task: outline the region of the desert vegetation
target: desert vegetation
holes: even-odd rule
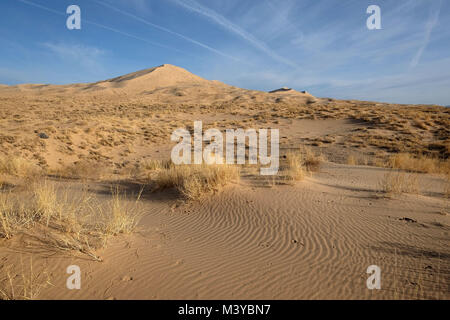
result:
[[[153,182],[156,190],[162,190],[170,188],[176,189],[185,199],[196,200],[217,191],[222,187],[231,182],[239,180],[239,167],[225,164],[207,165],[182,165],[178,166],[162,162],[162,163],[153,165],[154,171],[151,175],[151,182]]]
[[[388,196],[396,195],[405,193],[414,194],[419,194],[420,192],[418,180],[418,176],[415,174],[410,174],[402,172],[397,171],[393,171],[385,174],[379,183],[379,187],[384,194]]]
[[[76,196],[69,194],[69,190],[60,190],[55,183],[48,180],[43,180],[36,183],[27,190],[16,193],[9,191],[0,194],[0,238],[10,239],[19,234],[31,234],[38,245],[50,250],[54,250],[59,252],[82,253],[98,261],[102,260],[94,251],[105,246],[109,237],[134,231],[141,215],[139,208],[139,196],[134,204],[125,203],[124,197],[118,190],[113,190],[111,200],[105,204],[100,202],[91,194],[85,191]]]
[[[6,265],[0,266],[0,300],[33,300],[38,298],[43,289],[52,285],[50,277],[46,271],[38,272],[33,268],[33,257],[31,256],[25,258],[21,256],[20,259],[20,265],[16,266],[10,265],[4,266]]]

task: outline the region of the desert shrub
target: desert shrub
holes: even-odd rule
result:
[[[35,176],[40,173],[40,168],[29,160],[19,157],[2,157],[0,160],[0,174],[7,175],[15,176],[25,178]]]
[[[307,147],[304,147],[300,149],[300,153],[302,154],[303,159],[303,163],[307,171],[311,172],[315,172],[320,170],[320,166],[324,160],[323,155],[317,154],[311,149]]]
[[[172,162],[169,160],[148,160],[143,162],[142,162],[140,166],[143,170],[155,171],[156,170],[163,170],[168,169],[172,166]]]
[[[41,244],[52,249],[65,252],[80,252],[89,256],[95,260],[100,260],[93,250],[105,247],[108,237],[126,233],[134,232],[140,217],[140,211],[138,206],[139,198],[134,202],[125,204],[125,197],[117,191],[113,192],[111,200],[106,206],[91,195],[85,192],[80,195],[74,195],[65,190],[58,192],[55,185],[46,180],[33,186],[31,191],[20,194],[6,193],[0,194],[0,237],[9,239],[18,233],[35,228],[41,231],[36,233]]]
[[[110,199],[106,209],[100,209],[100,215],[102,218],[99,224],[99,229],[101,233],[107,236],[110,235],[115,236],[121,234],[127,234],[131,233],[135,230],[142,215],[138,207],[142,189],[134,202],[128,202],[125,195],[120,193],[119,188],[112,189],[112,198]]]
[[[447,173],[445,181],[443,194],[445,198],[450,199],[450,173]]]
[[[401,194],[405,193],[416,194],[420,192],[419,188],[418,177],[416,174],[407,174],[403,172],[387,172],[379,182],[379,186],[382,192],[388,195]]]
[[[392,168],[406,170],[406,171],[424,173],[441,173],[448,174],[450,171],[450,159],[443,160],[436,158],[432,158],[425,155],[414,156],[410,154],[406,153],[399,153],[391,156],[388,162],[388,166]]]
[[[227,184],[230,182],[239,178],[239,169],[237,166],[222,164],[224,165],[171,165],[169,168],[161,170],[155,176],[154,180],[157,190],[170,188],[174,188],[185,198],[193,200],[198,199],[205,195],[212,193],[218,190],[218,188]]]
[[[347,164],[350,165],[356,165],[357,163],[356,157],[355,156],[351,154],[351,156],[350,154],[347,158]]]
[[[288,152],[286,155],[286,162],[284,166],[282,166],[281,171],[284,180],[292,182],[301,180],[304,178],[306,169],[304,165],[304,159],[302,155],[298,152]]]
[[[23,258],[20,259],[20,266],[16,265],[4,265],[0,266],[0,300],[32,300],[37,298],[43,289],[49,286],[50,282],[50,278],[48,273],[46,270],[38,272],[35,271],[33,267],[33,260],[31,255],[29,261],[29,266],[24,264]]]
[[[62,167],[52,171],[50,171],[51,174],[57,176],[61,178],[72,179],[100,179],[105,172],[104,166],[98,164],[94,162],[86,160],[81,160]]]

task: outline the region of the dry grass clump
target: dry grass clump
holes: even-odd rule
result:
[[[351,154],[351,156],[350,154],[347,158],[347,164],[350,165],[357,165],[357,160],[355,156]]]
[[[388,166],[396,169],[400,169],[412,172],[429,173],[446,173],[450,172],[450,160],[442,160],[435,158],[431,158],[424,155],[419,156],[415,157],[410,154],[404,153],[400,153],[394,155],[389,159]]]
[[[33,235],[33,239],[40,246],[60,252],[79,252],[87,255],[97,261],[101,259],[95,254],[95,250],[104,247],[108,238],[119,234],[133,232],[139,220],[139,210],[137,206],[139,199],[130,206],[125,205],[125,199],[118,191],[113,193],[110,205],[106,206],[90,195],[84,192],[79,195],[70,194],[67,190],[58,192],[55,185],[46,180],[35,185],[30,192],[19,194],[8,193],[0,195],[0,237],[10,239],[16,234],[29,230]]]
[[[2,157],[0,160],[0,174],[4,175],[8,175],[20,177],[25,178],[35,176],[40,173],[40,168],[28,160],[20,157]]]
[[[303,180],[305,173],[306,169],[304,165],[304,159],[302,154],[298,152],[288,152],[286,155],[286,165],[282,167],[283,180],[289,181],[291,182]]]
[[[303,159],[303,163],[306,168],[307,172],[315,172],[319,171],[320,167],[320,166],[324,160],[324,159],[323,155],[319,154],[317,154],[311,149],[307,147],[303,147],[300,152],[301,152]]]
[[[146,160],[141,163],[140,168],[143,170],[147,170],[151,171],[158,170],[164,170],[168,169],[172,166],[172,162],[169,160]]]
[[[156,173],[154,180],[156,185],[156,189],[160,190],[170,188],[175,188],[185,199],[194,200],[199,199],[205,195],[218,191],[219,187],[223,186],[231,182],[231,181],[239,179],[240,174],[239,169],[237,166],[223,164],[221,165],[204,165],[171,165],[168,169],[163,169]]]
[[[315,154],[309,147],[303,147],[298,150],[288,152],[283,158],[285,159],[281,166],[281,179],[286,182],[286,180],[289,184],[293,184],[295,181],[299,181],[304,178],[305,174],[319,171],[321,164],[324,160],[323,156]]]
[[[450,173],[448,173],[446,177],[446,179],[444,187],[444,191],[443,193],[445,198],[450,199]]]
[[[47,272],[36,272],[33,268],[33,261],[31,256],[29,260],[29,267],[25,267],[21,256],[20,263],[20,268],[16,267],[12,265],[8,266],[0,266],[0,300],[32,300],[37,298],[42,290],[50,284],[50,279]]]
[[[354,166],[355,165],[367,165],[369,164],[369,160],[366,156],[359,154],[349,154],[347,158],[347,164],[350,165]]]
[[[141,211],[137,209],[143,189],[139,193],[135,201],[131,203],[127,201],[125,195],[121,194],[118,188],[112,190],[112,197],[109,202],[107,208],[100,211],[100,216],[103,218],[99,225],[99,228],[104,235],[116,236],[120,234],[130,234],[135,230],[141,217]]]
[[[419,188],[418,177],[416,174],[407,174],[403,172],[390,172],[386,173],[379,183],[379,188],[380,186],[381,191],[387,195],[391,195],[407,193],[412,194],[419,194],[420,190]]]
[[[61,178],[72,179],[97,179],[101,178],[104,173],[105,173],[104,166],[98,164],[94,162],[86,160],[81,160],[71,164],[55,170],[51,171],[50,174]]]
[[[169,160],[155,160],[151,159],[153,160],[145,160],[140,162],[135,168],[131,169],[131,176],[135,179],[150,179],[155,173],[156,172],[169,169],[173,165],[171,161]]]

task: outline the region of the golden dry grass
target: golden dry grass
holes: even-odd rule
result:
[[[35,238],[42,247],[62,252],[79,252],[87,255],[96,260],[101,260],[94,250],[104,247],[109,237],[132,232],[134,231],[140,218],[139,195],[136,201],[128,203],[123,195],[118,191],[113,191],[111,201],[106,206],[100,201],[87,192],[83,192],[79,195],[70,194],[68,190],[58,191],[52,182],[45,180],[33,185],[32,190],[17,194],[10,192],[0,194],[0,237],[10,239],[15,235],[27,230],[36,234]]]
[[[197,200],[208,194],[213,193],[219,190],[219,188],[231,182],[239,179],[239,168],[236,166],[223,164],[221,165],[172,165],[167,168],[162,167],[155,175],[153,181],[156,185],[156,189],[161,190],[163,189],[174,188],[185,198],[191,200]]]
[[[352,154],[348,156],[347,159],[347,164],[350,165],[356,165],[358,164],[357,161],[356,157]]]
[[[303,160],[303,164],[308,172],[315,172],[320,170],[320,166],[324,161],[325,160],[323,155],[315,153],[311,148],[306,147],[302,147],[301,149],[300,147],[300,152],[302,155]]]
[[[444,189],[443,193],[445,198],[450,199],[450,173],[448,173],[446,177],[445,186],[444,184]]]
[[[101,178],[105,172],[105,168],[104,165],[100,165],[92,161],[85,160],[81,160],[65,166],[55,169],[49,171],[48,173],[51,175],[56,176],[60,178],[73,179],[91,179],[95,180]]]
[[[34,164],[30,161],[21,157],[16,157],[9,156],[5,157],[0,157],[0,175],[8,175],[20,177],[25,178],[32,176],[38,175],[40,172],[40,168]]]
[[[291,184],[295,183],[297,181],[303,180],[306,172],[306,168],[304,165],[304,159],[303,155],[299,152],[288,152],[286,155],[286,164],[281,169],[281,173],[284,180]]]
[[[20,267],[12,265],[4,266],[0,266],[0,300],[32,300],[37,299],[42,290],[50,285],[50,275],[45,271],[36,272],[33,267],[33,257],[30,255],[28,263],[24,263],[22,255],[20,261]],[[30,264],[28,266],[24,264]]]
[[[114,188],[112,191],[112,196],[105,210],[100,210],[100,216],[102,217],[99,228],[103,234],[107,235],[116,236],[120,234],[129,234],[136,230],[138,222],[142,216],[142,212],[139,208],[139,202],[143,189],[141,189],[134,202],[128,202],[125,195],[120,193],[119,188]]]
[[[412,172],[429,173],[446,173],[450,172],[450,160],[443,160],[429,157],[424,155],[418,156],[414,156],[410,154],[404,153],[392,155],[389,160],[388,164],[391,168],[400,169]]]
[[[419,194],[420,191],[417,174],[409,174],[402,172],[395,171],[397,172],[387,172],[379,182],[379,187],[382,192],[388,196],[401,194],[405,193],[414,194]]]

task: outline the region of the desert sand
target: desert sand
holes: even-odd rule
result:
[[[0,188],[0,299],[398,299],[449,299],[450,285],[450,160],[450,110],[440,106],[392,104],[316,97],[309,93],[286,88],[270,93],[238,88],[216,81],[206,80],[176,66],[165,65],[90,84],[0,86]],[[173,146],[169,135],[177,128],[192,128],[193,120],[202,120],[205,128],[276,128],[280,130],[280,154],[286,167],[275,177],[261,177],[252,166],[241,166],[239,176],[195,199],[185,199],[176,188],[155,188]],[[108,214],[108,205],[114,198],[113,188],[121,194],[121,213],[140,212],[133,228],[96,228],[83,233],[67,218],[61,218],[73,199],[95,199],[97,207],[90,211],[89,219]],[[68,265],[79,265],[82,275],[81,290],[69,290],[66,286]],[[366,284],[370,264],[381,267],[381,290],[369,290]],[[18,212],[33,212],[32,222],[12,224]],[[99,232],[104,245],[86,246],[86,238]],[[46,193],[46,205],[42,205],[42,180],[54,194]],[[299,169],[288,162],[294,152],[299,152]],[[15,196],[23,206],[14,207],[7,201]],[[40,208],[22,209],[40,198]],[[72,205],[72,211],[80,215],[79,205]],[[302,174],[291,174],[294,167]],[[58,232],[58,242],[52,232]]]

